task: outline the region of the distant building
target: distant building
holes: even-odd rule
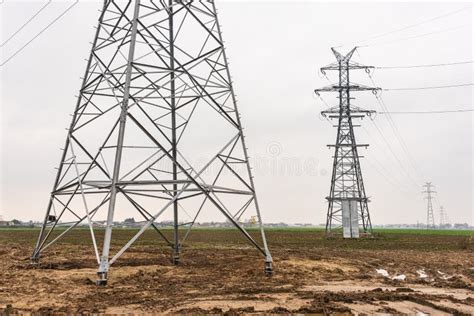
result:
[[[299,227],[309,227],[314,226],[310,223],[295,223],[294,226]]]

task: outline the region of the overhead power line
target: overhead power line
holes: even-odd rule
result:
[[[382,132],[381,130],[374,120],[371,120],[371,121],[384,142],[392,155],[394,157],[401,169],[405,174],[409,180],[413,183],[415,187],[419,187],[419,185],[416,180],[415,180],[402,162],[398,155],[395,152],[385,136]]]
[[[454,15],[461,12],[465,10],[471,9],[471,7],[469,6],[437,16],[434,17],[417,23],[412,24],[396,29],[386,32],[373,36],[364,39],[356,42],[351,43],[351,45],[366,42],[371,40],[376,39],[389,35],[410,29],[428,23],[447,17]],[[335,47],[340,47],[348,45],[349,44],[345,44],[341,45]]]
[[[0,65],[0,67],[4,66],[7,63],[12,59],[32,42],[42,34],[54,24],[63,16],[76,5],[79,1],[80,0],[77,0],[65,10],[51,22],[44,28],[31,39],[19,49],[12,55],[3,62]]]
[[[424,178],[421,172],[409,151],[407,146],[398,128],[390,114],[388,114],[384,117],[386,117],[392,130],[395,137],[400,145],[408,160],[415,173],[420,178]],[[415,185],[418,186],[416,182],[402,165],[401,161],[391,148],[388,142],[380,129],[376,124],[374,120],[372,120],[377,130],[384,141],[402,168]],[[384,101],[381,95],[375,94],[377,101],[381,107],[384,112],[390,112]],[[371,81],[374,86],[377,86],[371,73],[372,72],[366,72]],[[356,49],[356,51],[362,59],[362,57]]]
[[[458,110],[453,110],[425,111],[397,111],[391,112],[393,111],[387,112],[377,112],[377,114],[439,114],[450,113],[469,112],[474,112],[474,109],[456,109]]]
[[[390,172],[385,168],[375,156],[371,155],[374,160],[380,167],[379,168],[369,161],[367,156],[365,157],[368,162],[371,166],[376,171],[391,184],[396,188],[400,190],[402,193],[406,194],[412,190],[407,187],[405,187],[403,183],[397,180],[396,175]],[[395,154],[392,149],[390,145],[386,140],[382,133],[381,135],[392,153],[392,157],[401,164],[401,162]],[[366,134],[371,137],[374,142],[377,143],[377,147],[381,147],[376,140],[368,130],[362,124],[361,126]],[[326,108],[330,108],[329,104],[324,100],[322,96],[318,94],[319,99],[323,102]],[[321,116],[321,118],[326,120],[330,126],[334,126],[327,116]],[[384,161],[388,160],[386,158],[391,156],[387,154],[387,151],[381,151],[387,156],[382,160]],[[401,165],[405,172],[409,176],[408,172],[404,169],[402,165]],[[389,174],[390,181],[385,174]],[[381,130],[376,126],[380,134]]]
[[[380,161],[386,163],[394,157],[390,156],[389,152],[385,150],[381,150],[380,153],[385,156],[378,160],[373,150],[370,155],[366,155],[364,160],[370,163],[370,159],[373,159],[375,163],[379,165],[381,169],[378,171],[383,171],[390,179],[395,185],[397,189],[406,193],[409,192],[413,192],[412,188],[402,181],[398,179],[399,176],[404,177],[402,173],[394,171],[391,166],[386,168]],[[365,126],[361,125],[362,128],[367,135],[371,140],[371,142],[374,142],[377,148],[382,149],[383,146],[373,134],[373,133],[369,132]],[[376,167],[374,164],[374,170]]]
[[[361,47],[371,47],[385,45],[394,43],[402,41],[415,39],[428,36],[449,32],[460,29],[461,28],[467,27],[471,27],[471,24],[464,24],[466,25],[462,25],[450,28],[421,34],[402,38],[400,38],[388,41],[375,43],[373,44],[369,44],[358,46]]]
[[[381,169],[374,163],[367,157],[365,157],[366,158],[365,160],[368,164],[373,169],[388,183],[393,186],[393,188],[397,190],[401,193],[405,195],[410,195],[414,191],[410,189],[402,189],[401,185],[397,182],[393,181],[393,180],[392,176],[388,176],[381,170],[387,170],[385,169]],[[378,165],[384,168],[383,165]]]
[[[0,45],[0,47],[2,47],[12,39],[25,27],[41,13],[52,1],[53,0],[50,0],[43,6],[29,19],[16,31]]]
[[[419,168],[415,161],[412,157],[404,140],[401,134],[398,129],[398,128],[390,114],[387,114],[387,119],[392,130],[397,139],[401,146],[401,147],[409,161],[411,166],[415,172],[416,173],[417,173],[420,178],[424,178],[423,177]],[[375,95],[377,100],[379,104],[385,112],[390,112],[384,101],[381,96]],[[372,83],[376,86],[375,81],[369,71],[368,73],[367,73]]]
[[[464,83],[466,84],[449,85],[437,86],[421,87],[417,87],[409,88],[411,87],[403,88],[393,88],[381,89],[384,91],[398,91],[417,90],[437,89],[448,88],[462,87],[469,86],[473,86],[474,84],[474,83]]]
[[[465,61],[463,62],[457,62],[447,63],[433,64],[417,65],[397,66],[385,66],[375,67],[375,69],[405,69],[416,68],[435,67],[447,66],[456,65],[469,64],[474,63],[474,61]]]
[[[424,178],[421,174],[421,172],[416,162],[413,158],[404,139],[401,134],[398,128],[398,127],[393,119],[390,114],[387,114],[387,118],[390,126],[395,136],[407,158],[411,166],[419,178]],[[379,104],[385,112],[390,112],[387,106],[381,96],[376,96],[376,98]]]

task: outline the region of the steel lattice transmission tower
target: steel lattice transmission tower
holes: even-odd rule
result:
[[[233,89],[214,1],[142,1],[138,0],[126,1],[105,0],[103,6],[79,96],[68,132],[59,167],[41,231],[32,258],[36,262],[43,251],[69,231],[85,221],[89,226],[94,252],[98,265],[98,284],[105,284],[110,266],[150,227],[172,248],[172,261],[178,264],[182,247],[200,212],[213,210],[238,229],[265,258],[265,273],[272,274],[272,258],[267,246],[239,114]],[[112,256],[111,244],[114,219],[120,211],[130,216],[132,212],[143,219],[141,229]],[[256,216],[259,229],[258,234],[251,235],[242,224],[243,213]],[[173,238],[167,238],[156,222],[167,214],[173,220]],[[106,229],[102,244],[96,234],[97,226]],[[65,230],[54,231],[58,226],[68,226]]]
[[[357,144],[355,137],[353,119],[361,119],[374,112],[357,107],[351,104],[353,91],[371,91],[375,93],[381,88],[370,87],[350,82],[350,71],[360,69],[368,71],[374,67],[362,65],[351,60],[356,48],[344,55],[332,48],[337,61],[320,69],[323,74],[329,70],[338,71],[338,83],[315,90],[316,95],[322,92],[338,92],[339,104],[320,113],[325,117],[338,120],[336,141],[334,145],[327,145],[334,148],[333,166],[329,196],[327,197],[328,205],[326,228],[326,234],[330,235],[335,230],[342,228],[344,237],[359,238],[359,222],[363,223],[362,228],[365,233],[371,233],[372,228],[368,206],[369,199],[366,194],[360,165],[358,147],[368,147],[368,144]]]
[[[440,206],[439,211],[439,228],[445,228],[445,226],[449,224],[449,220],[446,211],[443,206]]]
[[[425,187],[425,191],[421,192],[426,194],[425,198],[427,201],[427,221],[426,228],[429,229],[434,229],[435,227],[435,223],[433,207],[432,203],[433,195],[437,191],[433,191],[434,185],[431,184],[431,182],[426,182],[423,186],[424,189]]]

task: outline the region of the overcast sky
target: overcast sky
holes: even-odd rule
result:
[[[344,53],[356,45],[362,46],[354,56],[355,61],[380,67],[447,63],[473,60],[472,6],[469,2],[371,3],[340,3],[281,1],[218,1],[219,16],[252,162],[255,167],[255,180],[264,222],[299,222],[324,223],[327,206],[325,199],[329,190],[332,152],[325,145],[334,142],[336,130],[318,114],[326,105],[312,93],[314,89],[330,83],[317,69],[334,61],[330,46],[346,45],[337,49]],[[0,214],[7,218],[40,220],[44,214],[66,132],[86,63],[101,3],[97,1],[81,1],[74,8],[0,68],[1,80],[1,195]],[[356,130],[358,143],[369,143],[370,147],[360,153],[365,157],[361,161],[366,190],[372,201],[369,206],[373,224],[426,222],[426,204],[421,194],[423,182],[430,181],[436,186],[435,217],[437,223],[439,205],[444,206],[452,223],[459,222],[473,223],[473,112],[446,114],[391,114],[404,150],[385,114],[376,115],[375,123],[366,118]],[[377,69],[373,75],[375,83],[382,88],[424,87],[473,83],[473,64],[455,66],[405,69]],[[469,86],[449,89],[402,91],[384,91],[381,96],[390,111],[412,111],[472,109],[473,87]],[[64,10],[72,2],[55,1],[1,49],[1,64],[11,56]],[[2,44],[47,1],[5,1],[0,6]],[[356,94],[355,105],[382,112],[381,106],[370,92]],[[373,84],[363,70],[351,79],[369,85]],[[458,10],[460,11],[402,31],[385,34]],[[337,99],[329,94],[322,97],[330,105],[336,105]],[[327,73],[331,83],[337,79],[334,73]],[[379,134],[375,126],[379,126],[383,136]]]

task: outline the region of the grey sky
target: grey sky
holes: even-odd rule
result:
[[[327,85],[328,81],[318,73],[318,68],[335,61],[329,47],[346,44],[340,51],[345,52],[357,43],[369,46],[360,48],[354,59],[367,65],[388,66],[431,64],[472,60],[472,9],[467,10],[412,28],[368,41],[362,40],[470,6],[466,3],[335,3],[280,1],[250,2],[222,1],[217,3],[232,74],[252,162],[255,167],[256,184],[264,220],[268,222],[324,222],[332,161],[332,152],[325,145],[334,142],[336,130],[318,115],[325,105],[311,93],[314,88]],[[82,2],[0,69],[1,75],[1,197],[0,214],[7,218],[34,219],[39,221],[43,216],[66,132],[85,65],[97,20],[100,2]],[[407,157],[384,114],[374,118],[403,167],[402,169],[369,119],[362,120],[363,127],[356,130],[358,142],[371,144],[368,150],[363,150],[362,168],[368,195],[373,199],[370,208],[373,224],[426,222],[425,203],[421,195],[421,182],[430,181],[436,185],[435,218],[438,222],[438,206],[443,204],[452,222],[473,222],[473,117],[471,113],[439,115],[391,115],[413,161]],[[473,86],[449,89],[383,92],[382,98],[391,111],[415,111],[461,109],[472,108]],[[422,87],[474,82],[472,64],[455,66],[411,69],[376,70],[373,77],[378,86],[386,88]],[[46,2],[36,1],[7,1],[0,5],[2,43]],[[2,63],[71,3],[55,1],[16,37],[0,49]],[[369,109],[382,110],[376,99],[371,93],[359,93],[354,104]],[[366,74],[361,72],[352,79],[368,85],[372,84]],[[337,103],[333,95],[322,95],[331,106]],[[411,39],[406,38],[439,31],[443,32]],[[336,80],[335,74],[327,74],[332,81]]]

